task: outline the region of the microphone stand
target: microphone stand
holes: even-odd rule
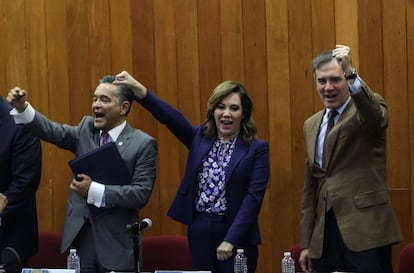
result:
[[[133,235],[133,245],[134,257],[135,273],[140,273],[139,256],[139,225],[135,224],[130,224],[126,226],[127,230],[131,231]]]
[[[139,254],[139,236],[141,231],[152,226],[152,220],[148,218],[144,218],[141,223],[139,222],[135,222],[131,224],[126,225],[126,229],[133,232],[133,239],[134,255],[135,269],[135,273],[140,273]],[[136,231],[136,234],[134,234],[134,231]]]
[[[138,240],[139,236],[139,232],[136,232],[135,236],[134,237],[134,255],[135,269],[135,273],[140,273],[139,255],[139,244]]]

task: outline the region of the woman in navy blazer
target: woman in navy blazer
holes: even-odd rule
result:
[[[233,261],[237,248],[243,248],[247,257],[249,273],[255,272],[258,256],[258,245],[262,242],[258,225],[258,217],[268,182],[269,172],[269,143],[256,138],[257,129],[252,116],[253,104],[244,87],[237,82],[227,81],[220,84],[216,87],[208,101],[207,119],[202,125],[194,126],[178,111],[157,97],[136,80],[128,72],[124,71],[118,74],[114,83],[126,85],[134,90],[136,100],[154,116],[158,121],[166,126],[189,150],[185,173],[168,213],[171,218],[188,225],[188,237],[194,270],[210,270],[214,273],[233,273]]]

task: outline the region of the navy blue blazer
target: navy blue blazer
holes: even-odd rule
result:
[[[35,137],[21,125],[16,125],[13,118],[9,113],[11,106],[0,96],[0,192],[2,192],[8,197],[8,204],[3,212],[1,216],[0,237],[0,250],[7,246],[13,247],[22,259],[26,260],[37,252],[38,248],[38,232],[36,202],[35,196],[40,182],[41,172],[41,145],[39,139]]]
[[[232,157],[226,172],[226,196],[228,204],[228,209],[225,222],[228,226],[228,231],[224,239],[234,245],[256,245],[262,243],[258,224],[258,217],[267,186],[269,174],[269,146],[267,142],[256,139],[247,145],[239,134]],[[195,213],[195,199],[197,195],[198,183],[197,175],[202,161],[209,151],[217,137],[206,138],[202,136],[203,125],[194,126],[178,111],[148,91],[146,98],[136,100],[153,115],[156,119],[167,127],[189,150],[184,177],[183,178],[167,214],[173,219],[185,224],[191,224]]]

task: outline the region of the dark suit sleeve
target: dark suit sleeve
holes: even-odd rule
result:
[[[157,97],[150,91],[148,90],[146,98],[140,99],[136,99],[138,103],[139,103],[146,109],[162,124],[166,125],[169,130],[189,149],[191,145],[197,130],[197,127],[193,126],[183,115],[183,114],[173,107],[164,101]]]
[[[41,147],[39,139],[35,137],[25,128],[21,126],[18,126],[15,137],[12,144],[11,157],[11,182],[8,189],[4,193],[8,199],[8,204],[2,215],[6,215],[9,213],[13,213],[13,210],[17,209],[25,205],[28,200],[31,200],[39,186],[41,174]]]

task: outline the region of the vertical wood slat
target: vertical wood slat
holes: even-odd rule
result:
[[[155,54],[154,23],[153,0],[146,0],[144,1],[131,1],[131,32],[132,54],[131,58],[132,64],[132,70],[128,71],[148,88],[151,90],[156,91],[156,75]],[[136,105],[132,107],[132,111],[128,118],[132,126],[139,128],[152,136],[157,136],[157,123],[147,111],[135,103]]]
[[[371,89],[383,96],[384,94],[384,86],[383,47],[378,45],[383,45],[383,19],[382,12],[383,10],[382,5],[378,5],[375,0],[371,0],[369,1],[359,1],[358,6],[358,13],[357,17],[362,19],[358,20],[359,37],[358,39],[359,43],[358,46],[360,59],[359,66],[359,72],[361,76],[369,85]]]
[[[155,36],[159,38],[155,39],[156,73],[157,94],[163,99],[173,106],[177,107],[178,94],[177,85],[177,58],[176,31],[176,26],[173,2],[166,2],[159,0],[154,0],[154,19],[155,17],[154,27]],[[179,144],[177,139],[167,130],[165,126],[159,126],[159,135],[157,136],[159,152],[158,163],[159,161],[159,169],[158,182],[160,185],[160,209],[165,212],[168,210],[180,181],[179,164]],[[161,231],[165,233],[179,233],[182,229],[182,225],[168,218],[164,214],[160,220]]]
[[[112,56],[111,45],[111,34],[110,19],[109,4],[108,0],[103,1],[91,1],[88,6],[88,11],[87,15],[88,21],[88,38],[90,70],[90,86],[84,86],[84,92],[93,92],[99,81],[104,75],[111,74],[112,70],[111,61]]]
[[[132,43],[131,38],[134,34],[131,29],[131,23],[130,0],[110,0],[110,21],[111,45],[112,69],[111,74],[116,74],[124,70],[132,71],[132,49],[131,51]]]
[[[45,0],[47,61],[48,71],[48,90],[43,94],[49,98],[48,109],[39,109],[43,113],[59,122],[70,123],[70,111],[68,106],[70,105],[69,80],[68,46],[67,41],[68,37],[66,27],[67,23],[66,18],[66,4],[65,0]],[[49,207],[52,213],[51,223],[54,230],[62,230],[67,196],[69,191],[69,183],[72,176],[66,162],[74,156],[68,152],[65,152],[50,144],[43,144],[43,150],[47,150],[50,159],[42,164],[42,165],[50,170],[51,174],[49,177],[42,177],[42,183],[51,183],[52,206]],[[41,221],[39,229],[45,229]]]
[[[5,25],[6,30],[3,42],[6,46],[6,53],[5,58],[7,73],[7,86],[11,86],[18,85],[24,88],[27,86],[27,72],[26,67],[27,63],[26,56],[26,49],[27,43],[26,39],[25,14],[25,7],[24,0],[19,0],[15,1],[4,1],[4,10],[8,12],[3,13]]]
[[[27,68],[26,66],[28,83],[26,88],[30,88],[31,94],[30,98],[32,103],[41,109],[47,109],[49,99],[42,96],[42,92],[48,88],[47,79],[48,74],[47,65],[46,29],[45,27],[44,0],[39,0],[35,5],[33,1],[26,1],[25,7],[26,13],[25,11],[27,35],[26,33],[27,55]]]
[[[181,60],[177,64],[177,89],[178,97],[177,106],[183,114],[192,124],[197,125],[201,123],[199,118],[201,114],[200,106],[199,79],[199,62],[197,21],[197,6],[195,1],[177,0],[174,6],[176,22],[176,28],[177,60]],[[184,145],[179,144],[179,174],[180,178],[184,176],[185,167],[188,150]],[[185,232],[184,226],[182,231]]]
[[[0,93],[5,99],[6,97],[8,92],[8,88],[12,88],[9,86],[7,86],[7,73],[6,75],[7,70],[7,66],[6,62],[0,62],[0,75],[4,75],[4,77],[0,77]],[[6,51],[7,47],[5,43],[3,42],[1,43],[0,44],[0,60],[5,60],[6,58]],[[4,23],[0,23],[0,37],[5,37],[7,29]],[[4,18],[4,8],[5,2],[8,0],[1,0],[0,3],[0,18]]]
[[[147,0],[143,1],[131,1],[131,29],[133,30],[132,41],[132,71],[128,71],[137,79],[152,91],[156,91],[156,78],[154,26],[154,21],[153,0]],[[154,137],[158,137],[158,125],[154,118],[144,109],[135,102],[129,117],[129,121],[131,125],[142,130],[150,135]],[[147,234],[161,234],[161,225],[155,223],[156,219],[160,219],[166,214],[157,205],[161,203],[160,191],[161,185],[157,179],[153,191],[148,204],[158,204],[155,206],[148,205],[140,211],[140,218],[150,217],[154,220],[154,227],[150,230],[146,231]],[[159,170],[157,170],[157,175],[159,174]]]
[[[198,43],[197,20],[197,9],[196,2],[191,2],[184,0],[178,0],[175,4],[176,31],[177,51],[177,59],[181,60],[177,64],[177,84],[178,100],[177,104],[185,116],[194,124],[200,124],[200,114],[199,76]]]
[[[413,35],[408,35],[407,43],[408,61],[407,65],[408,83],[408,98],[409,102],[408,105],[414,105],[414,93],[411,91],[414,90],[414,39]],[[408,198],[406,199],[409,204],[409,217],[405,218],[401,217],[400,219],[406,219],[410,227],[407,231],[405,238],[407,242],[413,242],[414,224],[413,210],[414,206],[414,190],[412,190],[414,183],[414,177],[410,175],[410,179],[407,179],[407,189],[412,189],[408,191],[410,194]],[[407,10],[406,14],[407,22],[407,33],[414,33],[414,16],[412,16],[414,13],[414,0],[408,0],[407,3]],[[414,142],[414,115],[413,108],[409,106],[409,136],[410,146],[409,148],[411,159],[414,154],[414,145],[410,144]],[[410,174],[414,173],[414,161],[410,159]],[[410,219],[411,221],[407,220]]]
[[[266,29],[266,18],[265,1],[247,0],[249,1],[242,1],[243,40],[244,81],[241,81],[246,87],[255,106],[253,116],[256,121],[258,129],[258,138],[269,140],[268,124],[269,120],[268,101],[267,75],[266,70],[267,66],[266,49],[266,32],[261,30]],[[272,270],[272,264],[265,262],[273,260],[270,240],[264,240],[261,246],[259,259],[258,263],[259,267],[258,272],[268,272]],[[266,198],[263,202],[262,206],[266,207],[270,199]],[[260,225],[266,225],[266,221],[260,217]],[[237,63],[234,65],[232,69],[237,68]]]
[[[242,1],[220,1],[220,8],[221,44],[222,70],[223,80],[231,80],[243,83],[244,81],[244,45],[243,41],[245,33],[243,32],[245,24],[242,17],[243,16],[242,9]]]
[[[336,44],[344,44],[350,46],[351,50],[353,64],[358,70],[359,66],[359,60],[358,41],[358,8],[359,0],[353,0],[345,1],[335,0],[335,16],[336,38]]]
[[[266,195],[266,199],[262,208],[261,217],[263,224],[260,225],[263,238],[268,244],[264,243],[260,248],[260,253],[265,252],[271,253],[270,261],[277,261],[274,263],[261,263],[265,269],[259,272],[279,272],[279,262],[281,258],[281,253],[300,240],[294,235],[298,230],[294,220],[288,221],[287,225],[281,223],[281,219],[294,219],[297,214],[289,196],[292,188],[289,184],[293,183],[292,176],[292,155],[291,125],[290,126],[291,115],[290,92],[286,92],[290,87],[289,63],[288,26],[288,1],[275,1],[265,0],[266,20],[266,34],[267,76],[269,123],[269,140],[271,169],[269,185]],[[279,162],[273,165],[272,162]],[[277,226],[277,232],[274,231]]]
[[[44,95],[44,90],[48,89],[47,51],[46,42],[46,29],[45,18],[44,1],[41,0],[35,3],[32,1],[25,1],[25,11],[27,35],[27,71],[28,85],[24,87],[28,90],[31,103],[40,109],[48,109],[49,98]],[[36,196],[39,222],[51,229],[53,228],[53,215],[49,208],[53,206],[52,185],[49,180],[44,183],[40,183]],[[51,145],[43,143],[42,162],[48,162],[50,149],[46,148]],[[51,171],[43,166],[42,171],[42,177],[51,177]]]
[[[388,140],[387,149],[394,152],[389,154],[387,163],[389,168],[388,175],[388,183],[389,187],[406,187],[407,184],[403,178],[409,176],[409,162],[410,158],[409,151],[406,147],[409,147],[408,128],[408,107],[407,100],[408,96],[407,81],[407,47],[406,49],[407,36],[401,34],[406,32],[406,19],[399,14],[405,14],[406,7],[404,2],[393,2],[388,0],[384,0],[383,5],[389,7],[383,11],[384,22],[383,27],[384,63],[384,96],[388,104],[389,117]],[[394,49],[396,44],[398,44],[398,50]]]
[[[325,16],[328,14],[335,14],[335,2],[330,0],[317,0],[315,1],[311,1],[312,21],[312,56],[309,60],[306,69],[308,76],[311,80],[312,84],[313,100],[313,112],[317,112],[319,110],[323,108],[323,104],[318,93],[316,89],[315,83],[313,79],[313,74],[312,67],[311,63],[312,59],[324,51],[333,49],[336,45],[335,16]]]
[[[268,95],[266,66],[267,68],[266,47],[266,33],[262,30],[266,29],[265,18],[265,6],[264,1],[249,0],[247,1],[243,1],[243,26],[244,32],[243,39],[244,49],[243,56],[244,62],[244,84],[249,91],[255,105],[254,115],[259,129],[259,137],[266,139],[268,139],[268,118],[267,99]]]
[[[88,20],[88,9],[91,2],[84,2],[81,0],[66,0],[67,40],[67,47],[69,51],[68,66],[69,80],[70,118],[70,124],[77,125],[84,115],[90,115],[92,112],[91,108],[92,96],[94,88],[90,87],[90,69],[89,48],[88,39],[89,35]]]
[[[290,157],[291,163],[292,187],[280,186],[278,187],[285,204],[290,204],[291,208],[287,213],[294,216],[292,220],[283,228],[286,229],[290,226],[297,241],[293,243],[300,243],[300,229],[299,224],[301,195],[301,191],[303,187],[304,157],[303,124],[306,119],[314,113],[315,109],[315,94],[310,64],[313,57],[312,47],[313,39],[312,16],[311,1],[303,3],[288,1],[288,24],[289,70],[290,124],[291,128],[290,133],[291,152]],[[275,219],[289,219],[287,214],[282,216],[285,218],[278,217]],[[286,192],[289,192],[289,196],[285,198]],[[292,243],[284,248],[292,247]],[[326,30],[322,27],[322,34]],[[280,258],[283,253],[279,253]],[[278,160],[283,160],[283,157]]]
[[[145,0],[143,1],[131,1],[131,22],[133,31],[132,32],[132,54],[133,74],[146,86],[150,89],[155,91],[156,89],[155,43],[154,8],[154,4],[153,0]]]
[[[79,117],[90,112],[90,95],[102,74],[114,74],[125,68],[164,99],[181,110],[195,124],[205,119],[207,99],[216,85],[226,79],[236,79],[246,86],[256,105],[255,117],[258,122],[259,136],[270,142],[271,178],[260,218],[263,242],[260,248],[260,262],[257,272],[278,272],[282,252],[299,240],[300,198],[303,180],[303,152],[302,127],[304,120],[322,106],[314,86],[310,64],[313,57],[323,50],[330,49],[338,42],[351,45],[354,64],[362,76],[375,91],[385,96],[390,110],[390,127],[388,131],[388,157],[389,185],[392,200],[406,240],[394,248],[394,267],[398,266],[398,251],[413,238],[413,209],[414,203],[411,172],[414,151],[411,145],[413,122],[410,106],[413,102],[413,42],[412,38],[414,5],[412,0],[398,1],[382,0],[380,6],[375,0],[359,1],[310,0],[299,2],[280,0],[243,1],[239,0],[180,0],[168,1],[164,0],[120,1],[42,0],[35,3],[29,0],[1,1],[0,35],[5,39],[0,45],[0,73],[6,77],[0,78],[1,93],[6,96],[8,87],[16,83],[23,85],[30,91],[30,99],[36,108],[54,120],[67,123],[78,123]],[[131,124],[153,135],[159,142],[158,178],[154,192],[142,216],[154,218],[154,227],[147,234],[185,233],[185,227],[165,216],[182,175],[187,151],[167,130],[136,103],[128,119]],[[43,142],[44,160],[41,186],[38,192],[39,220],[41,229],[61,229],[69,184],[71,177],[67,162],[73,155]],[[286,218],[291,219],[287,224],[280,221]]]
[[[389,118],[389,126],[387,133],[387,168],[388,187],[393,191],[396,190],[392,188],[404,188],[407,186],[406,177],[410,177],[410,158],[412,159],[407,148],[410,147],[408,122],[409,107],[407,98],[409,98],[407,80],[407,39],[406,18],[400,15],[406,14],[406,5],[405,1],[399,1],[395,2],[387,0],[383,0],[383,38],[384,58],[383,62],[384,70],[384,96],[388,104]],[[406,216],[403,209],[407,207],[398,200],[392,199],[395,208],[398,217]],[[404,243],[394,247],[398,250],[393,252],[393,258],[394,264],[398,264],[399,260],[399,255]],[[404,223],[402,223],[402,228],[409,227]],[[398,44],[398,49],[395,48]]]
[[[223,79],[222,48],[221,50],[222,38],[219,34],[221,29],[220,6],[220,0],[209,0],[211,1],[197,0],[198,10],[199,46],[200,77],[200,102],[201,104],[200,109],[206,109],[206,104],[212,91]],[[200,118],[203,120],[206,114],[205,110]]]
[[[113,73],[119,72],[124,69],[130,71],[132,68],[131,57],[131,53],[132,45],[131,38],[133,34],[131,30],[131,21],[130,4],[130,0],[119,0],[115,1],[110,1],[110,12],[111,42],[111,46],[112,68]]]
[[[329,0],[317,0],[315,1],[311,1],[312,23],[312,56],[315,57],[323,51],[333,49],[336,43],[335,16],[325,16],[331,13],[331,15],[335,14],[335,1]],[[309,68],[311,68],[311,63],[309,60]]]
[[[110,28],[109,32],[110,36],[110,56],[111,70],[107,74],[115,75],[124,70],[131,72],[133,67],[132,62],[132,35],[134,35],[131,28],[132,26],[131,19],[132,21],[131,5],[130,7],[132,1],[128,0],[109,0],[109,16]],[[131,104],[132,111],[128,114],[132,116],[135,109]],[[131,121],[130,116],[128,116],[128,121]],[[129,125],[134,126],[133,122]]]

